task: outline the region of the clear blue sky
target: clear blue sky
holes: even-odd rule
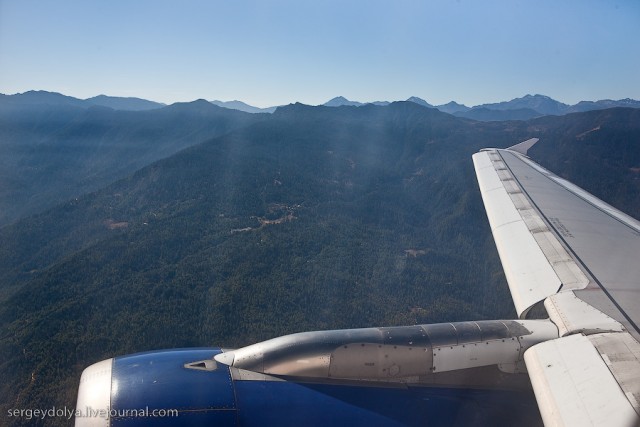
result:
[[[35,89],[55,91],[82,98],[98,95],[135,96],[168,103],[198,99],[242,100],[257,106],[279,105],[297,101],[318,105],[339,94],[358,101],[399,100],[416,95],[436,105],[453,100],[472,106],[538,93],[569,103],[585,100],[632,98],[640,100],[640,1],[555,0],[551,1],[450,0],[444,1],[412,0],[223,0],[180,1],[150,0],[0,0],[0,93],[10,94]]]

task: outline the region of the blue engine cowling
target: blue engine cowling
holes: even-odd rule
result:
[[[236,407],[232,381],[228,367],[217,364],[211,360],[221,350],[213,348],[181,349],[142,353],[115,358],[100,362],[87,368],[81,378],[76,412],[81,415],[76,417],[76,426],[124,426],[145,424],[178,426],[183,425],[236,425]]]
[[[214,357],[222,351],[217,348],[196,348],[171,350],[143,353],[109,359],[90,366],[83,372],[78,395],[76,426],[132,426],[136,425],[173,426],[226,426],[375,425],[447,425],[539,425],[540,421],[534,395],[529,392],[438,387],[409,387],[397,384],[370,384],[307,382],[297,380],[269,379],[233,380],[229,366],[215,362]]]

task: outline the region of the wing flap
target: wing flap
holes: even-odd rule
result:
[[[578,334],[538,344],[525,352],[524,358],[544,423],[549,426],[598,426],[602,425],[635,426],[640,420],[628,395],[633,396],[633,391],[624,391],[597,347],[592,341],[596,338],[611,341],[618,345],[624,346],[628,339],[638,344],[628,333],[613,333],[590,337]],[[636,358],[628,363],[639,372],[640,364]]]

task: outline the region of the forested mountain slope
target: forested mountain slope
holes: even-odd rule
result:
[[[124,111],[101,107],[88,107],[76,104],[82,101],[66,97],[59,100],[62,95],[58,95],[56,104],[27,104],[0,102],[0,227],[28,215],[36,213],[79,195],[98,189],[130,174],[142,167],[162,158],[167,157],[189,146],[261,120],[263,115],[252,115],[215,106],[203,100],[144,111]]]
[[[2,410],[11,407],[74,406],[79,373],[89,364],[115,355],[160,348],[209,345],[238,346],[279,335],[303,330],[390,325],[508,317],[515,316],[486,219],[471,162],[471,154],[486,146],[505,147],[534,136],[542,140],[530,154],[537,161],[632,213],[638,213],[638,199],[624,196],[638,190],[637,170],[640,135],[636,110],[618,109],[516,122],[473,122],[404,101],[387,106],[337,107],[310,107],[299,104],[281,108],[268,118],[192,147],[150,165],[107,187],[0,230],[0,356]],[[592,172],[598,164],[606,164],[607,187],[600,186],[602,178]]]

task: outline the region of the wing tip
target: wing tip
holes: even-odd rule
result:
[[[508,150],[517,152],[524,155],[527,155],[528,150],[539,141],[539,138],[531,138],[529,139],[512,146],[507,148]]]

